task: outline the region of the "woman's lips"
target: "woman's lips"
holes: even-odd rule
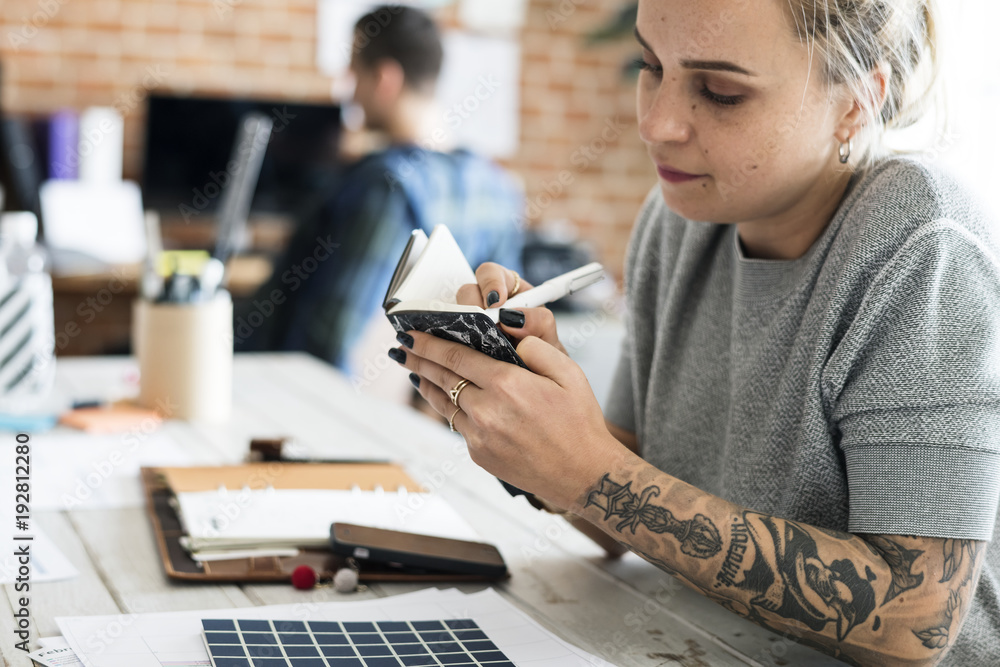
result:
[[[671,183],[679,183],[691,181],[703,177],[703,175],[688,174],[688,173],[679,171],[663,166],[657,165],[657,170],[660,177],[665,180]]]

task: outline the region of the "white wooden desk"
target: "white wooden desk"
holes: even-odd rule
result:
[[[325,444],[386,453],[405,464],[413,476],[444,496],[488,541],[498,545],[512,572],[511,580],[497,587],[500,593],[555,633],[616,665],[764,665],[841,664],[742,620],[676,583],[674,579],[633,555],[616,562],[605,559],[602,551],[558,517],[536,511],[521,498],[512,500],[494,478],[469,460],[462,440],[437,423],[407,408],[381,403],[357,393],[348,379],[305,355],[252,355],[236,357],[233,418],[225,427],[166,422],[161,431],[190,452],[197,463],[236,462],[243,457],[251,437],[292,435],[320,451]],[[416,590],[414,584],[380,584],[347,596],[325,589],[301,592],[288,585],[197,585],[173,583],[164,576],[144,509],[139,505],[109,509],[87,509],[86,504],[70,511],[33,512],[33,517],[81,573],[70,581],[33,584],[30,604],[32,639],[60,634],[53,618],[66,615],[110,614],[237,607],[280,603],[361,599]],[[126,358],[59,359],[59,388],[79,397],[96,395],[131,372],[135,362]],[[16,639],[9,624],[18,595],[9,584],[0,602],[0,664],[27,665],[31,663],[14,646]],[[0,449],[5,455],[13,451],[13,434],[0,432]],[[2,480],[3,502],[11,502],[10,480]],[[483,585],[460,585],[467,593],[481,589]],[[33,469],[35,480],[45,477],[46,469]],[[392,366],[383,372],[404,372]]]

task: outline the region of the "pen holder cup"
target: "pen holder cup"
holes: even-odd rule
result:
[[[156,410],[165,418],[218,423],[229,420],[232,405],[233,345],[233,312],[232,301],[227,293],[220,293],[215,299],[190,303],[155,303],[141,299],[134,302],[132,338],[134,352],[139,362],[140,374],[139,403],[145,407]]]

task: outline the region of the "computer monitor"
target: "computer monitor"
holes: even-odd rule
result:
[[[274,120],[273,132],[265,155],[251,209],[255,213],[294,214],[305,201],[313,197],[339,168],[337,156],[341,131],[341,108],[335,104],[311,104],[274,100],[187,96],[157,93],[149,96],[143,166],[142,187],[145,206],[169,217],[181,216],[190,221],[203,215],[214,216],[222,200],[221,193],[232,174],[228,168],[240,120],[253,111],[264,114]]]

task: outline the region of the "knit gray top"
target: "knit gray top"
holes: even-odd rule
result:
[[[1000,478],[1000,253],[993,222],[956,182],[940,171],[911,159],[892,158],[854,176],[836,216],[804,256],[790,261],[748,259],[743,255],[735,226],[688,221],[667,209],[657,188],[650,194],[637,220],[627,255],[628,330],[605,415],[610,421],[637,434],[643,457],[654,466],[703,490],[756,511],[825,528],[851,532],[990,540],[996,523]],[[1000,664],[1000,546],[989,544],[981,580],[962,631],[942,665]]]

